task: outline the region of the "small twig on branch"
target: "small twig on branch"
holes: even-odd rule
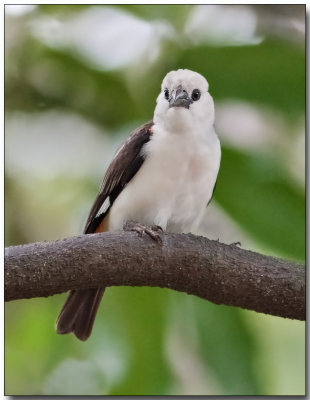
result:
[[[305,270],[304,266],[241,249],[234,245],[227,245],[190,234],[161,234],[162,244],[156,243],[148,237],[138,237],[136,233],[124,232],[82,235],[53,242],[43,242],[6,248],[5,254],[5,301],[25,298],[44,297],[74,289],[114,286],[154,286],[172,289],[201,297],[214,303],[240,307],[255,311],[293,319],[305,320]]]

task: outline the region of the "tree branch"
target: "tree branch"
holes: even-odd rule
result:
[[[123,231],[115,233],[109,232],[97,234],[82,235],[53,242],[43,242],[6,248],[5,254],[5,301],[25,298],[44,297],[74,289],[81,289],[104,286],[154,286],[172,289],[201,297],[214,303],[240,307],[255,311],[293,319],[305,320],[305,267],[278,259],[241,249],[234,245],[227,245],[190,234],[162,234],[162,244],[155,242],[148,237],[138,237],[136,233]]]

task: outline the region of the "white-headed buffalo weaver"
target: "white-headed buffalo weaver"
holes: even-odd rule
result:
[[[193,71],[180,69],[168,73],[163,81],[152,120],[133,131],[114,157],[106,173],[99,193],[92,207],[84,230],[85,234],[107,231],[115,231],[123,229],[124,222],[131,220],[138,222],[137,230],[143,231],[156,238],[156,230],[148,227],[156,227],[170,232],[187,233],[196,229],[203,215],[206,205],[210,202],[215,185],[220,164],[221,152],[220,143],[214,128],[214,102],[208,91],[208,83],[204,77]],[[105,289],[101,288],[71,291],[61,311],[57,321],[57,330],[59,334],[73,333],[81,340],[85,340],[90,336],[97,311]]]

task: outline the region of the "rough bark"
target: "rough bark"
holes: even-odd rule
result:
[[[44,242],[11,247],[5,250],[5,301],[37,297],[44,297],[70,290],[105,286],[154,286],[173,289],[203,298],[214,303],[240,307],[272,315],[301,320],[305,320],[305,270],[303,266],[238,248],[236,245],[227,245],[190,234],[161,234],[162,243],[157,243],[146,236],[141,238],[135,232],[123,232],[115,233],[108,232],[99,234],[82,235],[53,242]]]

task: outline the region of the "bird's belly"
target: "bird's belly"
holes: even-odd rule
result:
[[[109,223],[109,230],[119,230],[127,220],[133,220],[148,225],[159,225],[165,230],[176,232],[188,232],[197,227],[207,203],[211,197],[219,166],[219,161],[215,163],[204,150],[197,153],[188,155],[181,152],[174,151],[168,156],[161,152],[158,156],[148,157],[139,171],[124,189],[115,201],[111,209]]]

